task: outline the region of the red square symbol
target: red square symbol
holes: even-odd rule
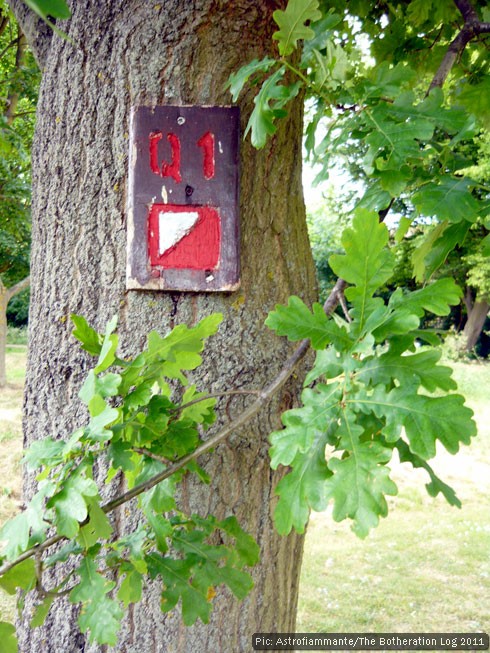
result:
[[[150,209],[148,225],[148,237],[150,262],[151,266],[159,266],[166,269],[216,270],[219,266],[220,260],[221,230],[220,217],[217,209],[207,206],[188,206],[165,204],[153,204]]]

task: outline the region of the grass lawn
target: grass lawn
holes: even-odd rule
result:
[[[454,364],[456,378],[475,413],[480,432],[470,448],[464,448],[455,458],[441,450],[433,465],[437,473],[456,490],[463,503],[461,510],[448,506],[442,498],[433,499],[424,491],[425,473],[405,465],[392,465],[394,478],[399,482],[400,494],[390,499],[390,514],[366,540],[359,540],[344,523],[336,524],[329,514],[313,514],[307,534],[301,585],[297,632],[473,632],[490,630],[490,407],[488,399],[490,384],[490,365]],[[21,409],[25,362],[25,346],[9,346],[7,362],[8,387],[0,390],[0,523],[13,514],[20,506]],[[0,613],[11,619],[14,608],[12,598],[0,594]]]
[[[0,389],[0,523],[14,515],[21,505],[21,475],[22,439],[21,419],[23,386],[25,376],[26,354],[26,347],[21,345],[8,345],[6,362],[7,376],[7,386]],[[12,619],[15,606],[13,597],[7,596],[4,592],[0,592],[0,618]]]

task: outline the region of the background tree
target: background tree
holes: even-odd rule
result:
[[[324,18],[311,26],[317,34],[305,47],[301,69],[309,71],[309,88],[312,98],[309,105],[306,146],[310,160],[317,165],[320,180],[342,168],[357,182],[358,206],[386,212],[400,224],[397,241],[410,229],[411,248],[418,243],[412,259],[400,271],[407,281],[414,276],[421,285],[436,272],[456,245],[463,256],[473,253],[476,257],[465,259],[465,273],[456,275],[465,291],[463,305],[468,317],[464,325],[467,350],[473,348],[481,333],[488,309],[482,285],[488,252],[481,244],[488,232],[488,137],[484,131],[490,114],[488,101],[489,69],[485,48],[488,41],[489,13],[487,3],[446,0],[436,3],[415,1],[410,2],[349,4],[350,18],[343,17],[344,2],[324,2]],[[434,122],[436,106],[453,109],[440,124]],[[426,91],[444,85],[444,102],[433,93],[431,102]],[[457,270],[452,266],[442,268],[439,274],[452,274]],[[469,230],[480,214],[479,230]],[[480,274],[468,277],[469,268]],[[430,134],[425,151],[421,147]],[[407,245],[401,241],[400,248],[405,251]],[[329,271],[323,262],[320,269]],[[314,251],[318,249],[315,235]]]
[[[34,118],[39,80],[39,73],[25,37],[5,2],[0,5],[0,86],[2,93],[0,100],[0,304],[0,386],[5,384],[5,349],[7,322],[6,312],[9,301],[28,287],[29,283],[30,213],[30,150],[34,128]],[[28,299],[24,299],[18,310],[25,312],[25,306]]]
[[[74,3],[72,18],[62,25],[76,46],[48,32],[35,16],[18,3],[13,3],[43,71],[33,156],[32,298],[26,396],[25,438],[29,443],[50,433],[64,438],[83,417],[77,395],[88,364],[70,336],[69,313],[83,314],[100,327],[117,311],[122,341],[128,354],[137,350],[151,328],[163,333],[178,322],[192,323],[218,309],[225,316],[222,328],[207,352],[206,363],[199,375],[213,391],[245,387],[261,387],[286,356],[289,346],[262,328],[267,311],[296,291],[310,300],[314,297],[314,272],[307,238],[300,177],[301,165],[302,102],[299,98],[284,127],[264,150],[258,153],[248,142],[242,144],[241,163],[242,284],[238,294],[201,294],[125,291],[126,211],[129,114],[131,106],[162,104],[230,104],[225,84],[230,74],[248,60],[274,52],[272,11],[282,4],[269,1],[221,3],[207,0],[196,5],[170,1],[156,5],[145,0]],[[281,473],[269,470],[265,435],[278,424],[279,414],[292,403],[300,385],[298,378],[255,422],[234,435],[230,445],[222,445],[204,465],[213,478],[212,487],[203,489],[186,480],[182,501],[190,512],[235,515],[261,545],[261,563],[254,572],[255,590],[242,606],[224,593],[216,598],[211,624],[184,628],[177,614],[162,617],[157,587],[149,587],[141,604],[130,608],[122,630],[119,651],[248,649],[252,631],[293,630],[303,538],[295,535],[282,539],[271,526],[270,505],[273,488]],[[79,633],[73,607],[66,603],[51,613],[44,628],[32,631],[26,622],[20,633],[20,649],[26,651],[49,647],[51,652],[93,651]],[[136,519],[135,510],[119,509],[114,525],[119,532]],[[251,112],[253,97],[250,92],[240,103],[243,129]],[[229,404],[227,411],[231,416],[243,410],[242,399]]]

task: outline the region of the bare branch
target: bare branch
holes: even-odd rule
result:
[[[474,8],[469,0],[454,0],[454,3],[462,15],[465,23],[475,22],[479,22],[478,16]]]
[[[454,0],[455,5],[461,13],[465,24],[450,44],[442,61],[429,87],[429,91],[436,87],[442,87],[446,80],[455,62],[460,56],[469,42],[484,33],[490,33],[490,23],[481,22],[478,17],[476,11],[469,0]]]
[[[6,293],[7,297],[7,303],[11,298],[24,290],[29,287],[30,283],[30,276],[27,276],[22,280],[12,286],[12,287],[8,288]]]
[[[259,390],[243,390],[238,390],[226,391],[214,393],[210,393],[181,405],[176,407],[175,409],[172,409],[168,412],[175,413],[179,413],[186,408],[191,406],[202,402],[212,398],[219,398],[228,396],[247,395],[260,395],[261,391]]]
[[[20,37],[21,36],[18,36],[7,44],[4,48],[0,53],[0,58],[1,60],[11,47],[18,44]]]
[[[169,460],[144,448],[136,447],[132,447],[132,450],[135,452],[148,457],[164,464],[168,464]]]
[[[26,38],[19,28],[19,33],[17,41],[17,47],[15,61],[15,71],[14,76],[21,69],[24,64],[26,52],[27,44]],[[7,109],[5,114],[7,125],[12,125],[19,99],[19,93],[17,89],[9,94],[7,101]]]
[[[41,69],[43,68],[49,51],[53,32],[42,20],[38,15],[34,12],[21,0],[8,0],[8,3],[24,33],[38,63]]]
[[[9,23],[9,19],[8,15],[1,15],[0,20],[0,36],[2,35]]]

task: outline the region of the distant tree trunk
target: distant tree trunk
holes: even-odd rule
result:
[[[463,330],[463,334],[465,338],[464,345],[465,351],[471,351],[476,345],[479,339],[485,323],[490,308],[490,304],[484,299],[477,297],[474,301],[470,290],[468,288],[464,299],[467,311],[467,320]]]
[[[19,72],[24,64],[27,44],[26,38],[18,27],[18,34],[15,64],[15,70]],[[10,93],[7,99],[7,108],[5,116],[8,125],[12,125],[15,118],[16,111],[20,95],[18,89],[16,89]]]
[[[126,210],[129,116],[130,106],[166,104],[227,105],[231,100],[223,86],[231,73],[254,58],[274,52],[272,12],[286,3],[269,0],[202,0],[198,3],[173,0],[157,3],[146,0],[73,1],[73,17],[64,27],[80,48],[36,30],[37,21],[21,7],[17,13],[44,70],[33,159],[32,284],[28,367],[24,417],[26,443],[49,434],[65,437],[86,418],[76,395],[90,363],[70,336],[70,312],[82,314],[100,330],[112,314],[119,313],[121,339],[127,354],[142,346],[150,329],[166,332],[174,323],[192,323],[216,310],[225,314],[220,334],[210,342],[199,377],[206,389],[260,388],[280,367],[291,346],[267,331],[263,324],[267,312],[294,292],[310,302],[315,296],[314,269],[307,236],[301,184],[302,105],[299,99],[266,148],[256,152],[247,141],[241,144],[241,238],[242,286],[236,293],[205,294],[125,291]],[[258,540],[262,552],[251,596],[241,605],[224,591],[216,597],[211,624],[185,628],[178,613],[162,615],[156,588],[147,591],[143,602],[128,611],[117,650],[121,653],[250,651],[254,631],[290,631],[294,629],[302,545],[302,537],[281,538],[274,532],[271,520],[274,487],[280,475],[269,468],[267,434],[279,425],[279,415],[298,395],[301,380],[297,378],[256,420],[202,461],[214,480],[209,488],[187,482],[181,501],[192,512],[235,515]],[[78,634],[74,608],[67,601],[52,612],[43,628],[32,630],[26,622],[20,628],[20,652],[68,653],[107,650],[87,643],[86,637]],[[118,532],[134,521],[135,511],[122,508],[114,520]],[[253,107],[251,92],[241,102],[243,130]],[[226,412],[239,414],[244,405],[235,399]],[[33,492],[33,480],[26,480],[26,493]]]
[[[7,381],[6,376],[6,351],[7,329],[7,309],[9,301],[16,295],[29,287],[30,281],[30,277],[28,276],[8,289],[0,278],[0,387],[4,387]]]

